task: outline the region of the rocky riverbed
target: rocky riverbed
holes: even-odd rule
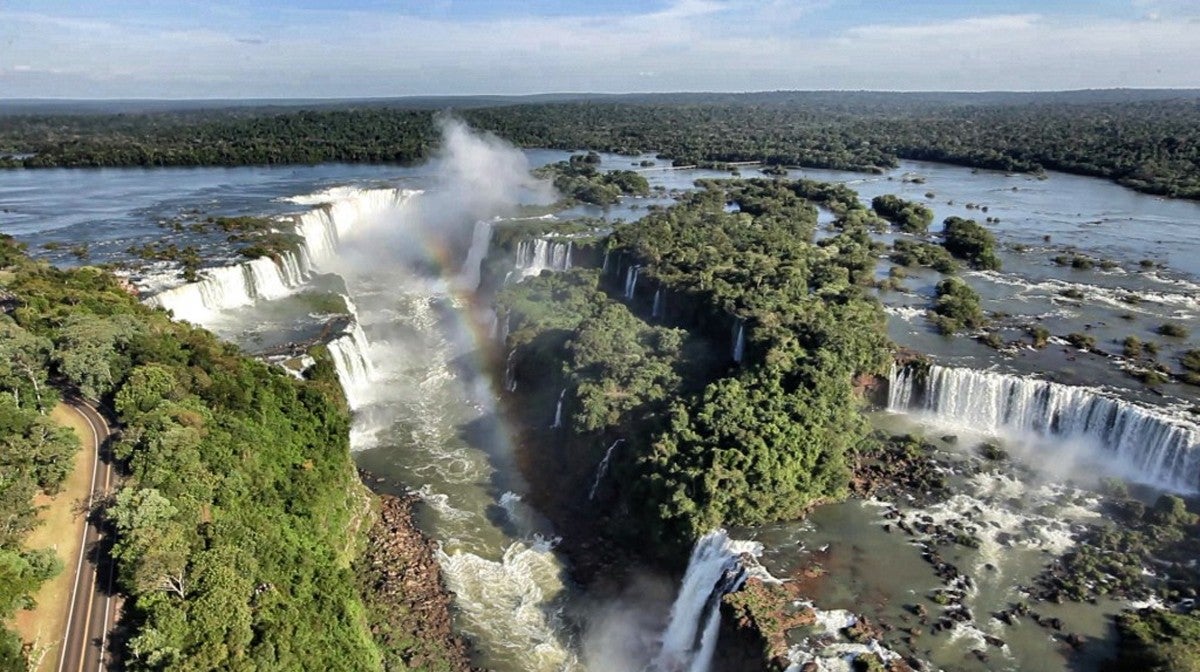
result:
[[[355,568],[361,590],[367,604],[372,633],[383,650],[386,670],[429,669],[464,672],[472,670],[467,643],[453,631],[451,595],[445,586],[441,569],[436,560],[436,544],[418,530],[413,521],[413,508],[420,498],[415,495],[380,495],[380,514],[369,533],[367,545]]]

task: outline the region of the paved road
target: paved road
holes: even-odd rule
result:
[[[83,535],[83,551],[79,556],[59,664],[57,672],[103,671],[107,666],[107,650],[108,636],[117,615],[113,603],[114,569],[107,553],[101,553],[102,539],[99,530],[86,520]],[[111,432],[107,421],[90,403],[75,399],[66,402],[85,419],[91,430],[91,448],[97,452],[88,504],[89,512],[93,503],[105,497],[114,483],[111,463],[102,459],[106,441]]]

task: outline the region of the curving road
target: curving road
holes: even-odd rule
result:
[[[82,537],[82,548],[77,565],[62,648],[59,659],[58,672],[102,671],[108,667],[108,637],[117,616],[114,606],[114,567],[108,552],[102,552],[103,542],[101,532],[86,519]],[[91,444],[96,456],[94,464],[87,510],[91,511],[94,503],[106,497],[114,485],[114,477],[111,463],[103,459],[106,441],[111,434],[111,429],[106,419],[91,403],[77,399],[70,399],[65,402],[85,420],[91,431]]]

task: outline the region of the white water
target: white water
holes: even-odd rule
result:
[[[627,270],[624,293],[624,298],[631,301],[634,297],[641,267],[636,265],[631,267]]]
[[[1099,390],[986,371],[932,365],[921,383],[916,368],[893,369],[889,389],[889,409],[895,411],[922,411],[938,423],[977,432],[1056,439],[1040,448],[1047,451],[1064,450],[1079,444],[1114,472],[1133,480],[1176,491],[1200,490],[1200,427],[1184,417],[1103,395]],[[1049,456],[1055,461],[1070,457],[1067,453]]]
[[[624,439],[617,439],[614,443],[610,445],[605,454],[597,469],[593,484],[589,492],[589,500],[594,499],[597,490],[603,478],[606,474],[609,466],[610,460],[614,450],[619,444],[624,442]]]
[[[284,252],[278,261],[265,256],[240,264],[200,270],[201,280],[162,291],[146,300],[146,304],[172,311],[176,318],[204,326],[211,325],[220,312],[249,305],[259,300],[273,300],[289,295],[304,284],[310,271],[335,259],[339,240],[364,222],[376,219],[393,212],[417,192],[397,189],[367,189],[340,188],[316,194],[288,199],[297,203],[322,205],[292,219],[294,232],[303,239],[296,252]]]
[[[745,344],[744,327],[744,321],[740,319],[736,322],[731,356],[734,362],[741,363],[744,357]]]
[[[543,270],[560,271],[569,270],[572,266],[573,242],[569,241],[564,242],[551,240],[546,238],[536,238],[538,239],[521,241],[518,245],[516,253],[514,267],[520,273],[522,278],[539,275]]]
[[[653,301],[652,314],[652,318],[658,319],[662,317],[663,311],[663,296],[662,289],[658,288],[655,292]]]
[[[348,403],[351,409],[360,408],[366,401],[369,393],[371,382],[375,375],[374,367],[368,356],[368,342],[361,326],[355,321],[345,333],[329,342],[327,347],[331,355]]]
[[[460,283],[463,288],[469,291],[473,291],[477,289],[480,283],[482,266],[483,261],[488,251],[493,231],[493,225],[491,221],[481,220],[475,223],[471,242],[466,259],[459,273]]]
[[[512,349],[506,359],[505,378],[504,385],[505,390],[511,393],[517,391],[517,381],[515,375],[515,362],[516,350]]]
[[[720,600],[723,595],[740,589],[747,577],[747,571],[742,565],[741,556],[747,553],[754,556],[761,554],[761,546],[755,543],[731,540],[723,529],[705,535],[695,543],[678,595],[671,609],[668,625],[663,635],[661,651],[654,661],[654,668],[662,672],[708,672],[716,646],[720,619]]]
[[[566,388],[563,388],[560,393],[557,400],[553,423],[550,428],[555,429],[562,427],[562,416],[563,404],[566,392]]]

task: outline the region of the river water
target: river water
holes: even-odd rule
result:
[[[425,497],[418,523],[441,544],[441,561],[456,597],[458,626],[475,640],[479,664],[498,670],[583,670],[581,624],[566,616],[580,598],[554,548],[555,531],[525,503],[527,487],[514,464],[514,431],[497,412],[498,385],[486,374],[486,316],[475,313],[462,279],[472,222],[463,222],[447,251],[416,239],[386,238],[401,253],[389,264],[361,264],[380,247],[372,232],[405,226],[401,207],[362,214],[313,284],[349,297],[366,342],[354,356],[370,362],[356,407],[354,444],[359,465],[381,479],[378,488],[419,490]],[[1057,336],[1086,331],[1111,353],[1128,334],[1160,343],[1163,363],[1198,345],[1197,334],[1170,340],[1153,332],[1164,321],[1194,325],[1200,305],[1200,205],[1141,195],[1103,181],[1057,174],[1042,179],[907,161],[883,176],[816,170],[791,171],[793,176],[850,183],[867,202],[876,194],[893,193],[929,204],[938,216],[999,217],[990,227],[1003,245],[1003,271],[964,275],[984,297],[985,310],[1004,313],[1002,336],[1016,342],[1027,324],[1040,323]],[[427,167],[332,165],[293,167],[0,171],[0,230],[29,243],[33,253],[64,265],[82,263],[64,248],[87,242],[90,262],[131,263],[128,247],[151,242],[195,243],[213,264],[234,261],[223,236],[164,226],[169,220],[222,215],[297,214],[336,196],[331,187],[438,189],[439,182]],[[970,599],[977,618],[969,628],[917,639],[915,652],[945,669],[1071,669],[1064,651],[1036,627],[998,625],[983,614],[1001,607],[1034,572],[1042,557],[1068,548],[1070,523],[1094,516],[1094,501],[1056,480],[963,472],[956,480],[971,499],[948,504],[936,514],[948,520],[974,507],[1022,541],[963,551],[954,561],[975,575],[979,587]],[[765,543],[764,565],[781,575],[816,558],[832,570],[812,599],[823,608],[870,610],[874,616],[900,621],[904,607],[937,587],[939,580],[920,557],[919,540],[881,531],[886,505],[849,502],[820,508],[806,523],[737,532]],[[904,281],[905,291],[883,294],[891,338],[951,366],[1047,377],[1147,404],[1187,421],[1181,408],[1197,403],[1196,389],[1168,383],[1155,392],[1123,373],[1123,361],[1061,345],[1000,353],[975,341],[935,335],[922,318],[939,275],[915,271]],[[206,325],[254,353],[314,334],[328,317],[299,289],[283,298],[216,312]],[[700,178],[729,176],[728,171],[666,170],[661,162],[643,172],[659,192],[606,209],[582,206],[558,215],[632,220]],[[1106,652],[1107,615],[1120,605],[1059,608],[1074,630],[1100,642],[1084,659],[1089,666]],[[1060,267],[1052,257],[1077,251],[1117,263],[1107,270]],[[133,276],[145,288],[159,290],[175,277],[161,264],[150,264]],[[1009,642],[985,664],[972,657],[983,632]],[[907,428],[931,420],[901,413],[878,416],[876,424]],[[603,156],[603,168],[631,168],[650,157]],[[526,151],[531,166],[563,159],[566,152]],[[947,446],[946,460],[966,459]],[[891,263],[880,261],[880,277],[886,277]]]

